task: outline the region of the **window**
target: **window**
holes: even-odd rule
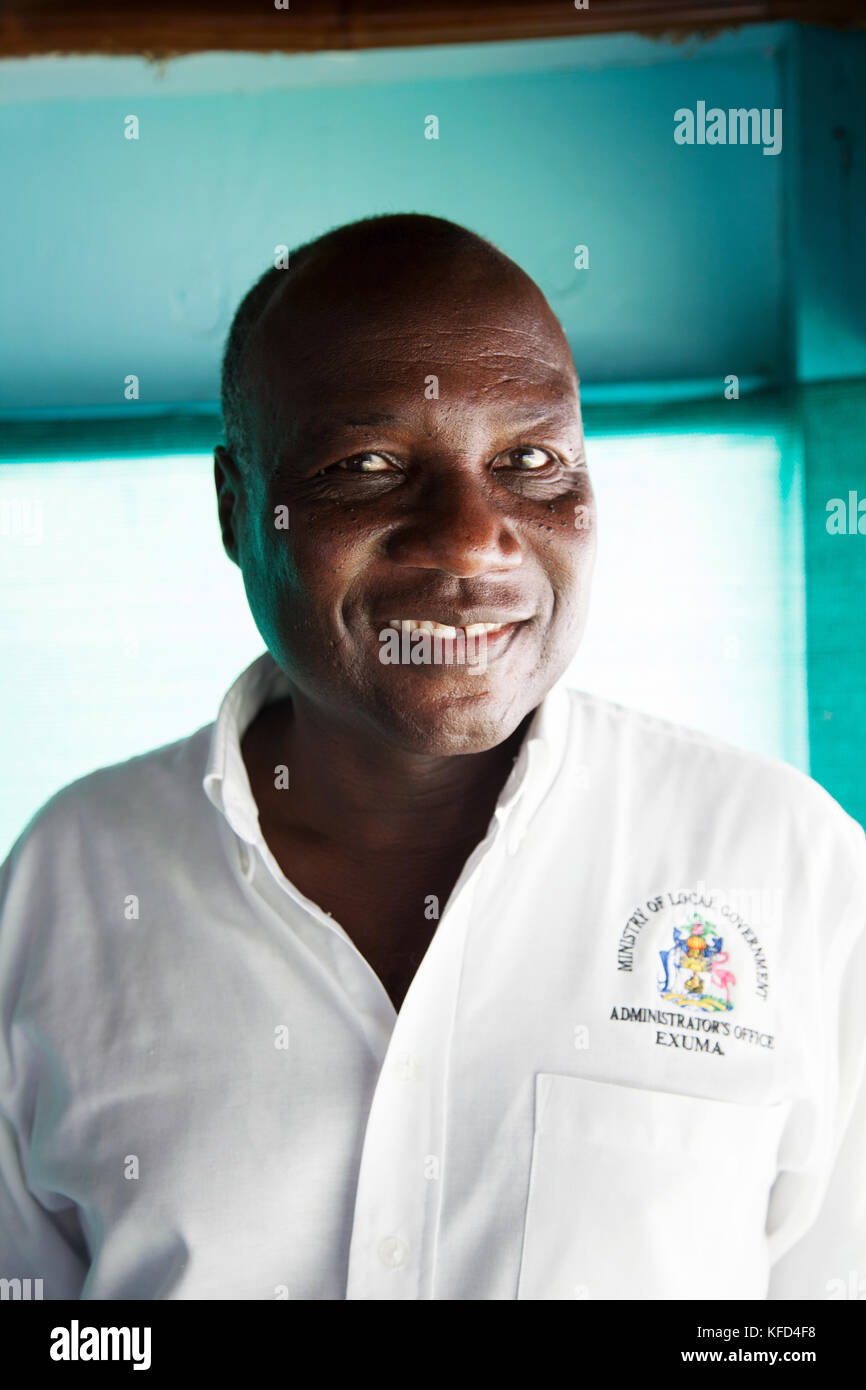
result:
[[[0,523],[3,561],[2,612],[4,678],[0,695],[5,793],[0,810],[0,858],[34,812],[59,787],[96,767],[172,741],[213,720],[226,685],[264,648],[248,610],[240,573],[223,554],[217,521],[212,454],[197,454],[0,465]]]
[[[801,477],[783,433],[659,432],[592,438],[587,428],[587,456],[598,504],[598,554],[592,604],[582,647],[567,675],[568,682],[789,762],[808,772],[805,608]]]

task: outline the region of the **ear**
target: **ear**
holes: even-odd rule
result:
[[[243,484],[240,470],[235,460],[221,444],[214,449],[214,478],[217,496],[219,521],[223,547],[227,555],[235,564],[239,566],[235,510],[243,489]]]

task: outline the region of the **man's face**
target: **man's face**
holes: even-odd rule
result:
[[[251,610],[266,645],[294,687],[326,719],[371,732],[404,749],[427,754],[477,753],[503,742],[567,667],[584,628],[595,550],[595,506],[586,464],[576,377],[567,344],[546,302],[528,278],[486,264],[457,262],[444,274],[395,278],[387,266],[365,266],[361,284],[341,267],[317,266],[270,306],[254,333],[245,374],[257,454],[242,478],[218,450],[216,467],[225,547],[241,568]],[[392,620],[432,621],[453,626],[500,623],[459,661],[459,641],[425,664],[383,662],[384,633]]]

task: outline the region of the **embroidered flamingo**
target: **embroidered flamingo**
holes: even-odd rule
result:
[[[730,1007],[730,987],[736,984],[736,978],[731,971],[718,968],[729,960],[728,952],[720,951],[713,958],[711,979],[714,984],[725,991],[725,1000],[726,1006]]]

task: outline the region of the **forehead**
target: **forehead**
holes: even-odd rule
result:
[[[330,284],[320,296],[310,293],[277,295],[258,325],[250,346],[245,386],[251,408],[270,418],[291,416],[297,424],[314,415],[320,422],[331,406],[366,423],[373,417],[420,410],[433,399],[446,409],[464,404],[499,414],[519,405],[521,412],[557,405],[561,413],[578,412],[576,372],[567,342],[544,297],[527,277],[452,285],[419,279],[417,284],[353,287],[347,283],[338,295]]]

